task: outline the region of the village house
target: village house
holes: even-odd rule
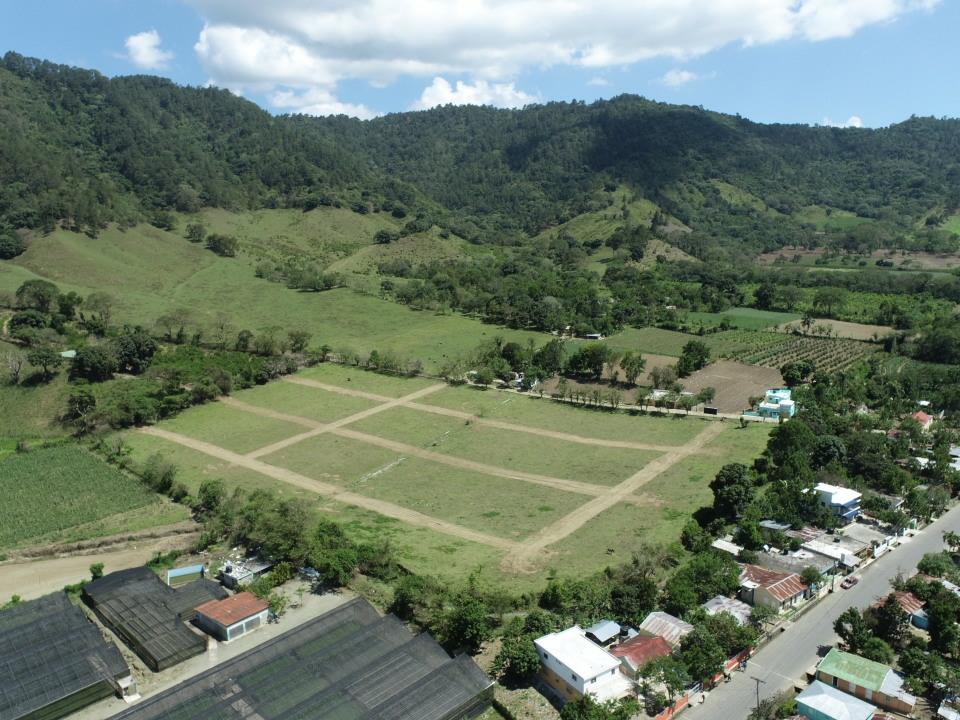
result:
[[[541,678],[566,701],[576,700],[588,694],[600,702],[618,699],[629,695],[632,689],[632,682],[620,671],[622,661],[586,637],[585,631],[577,625],[565,630],[542,636],[534,641],[541,663]]]
[[[766,391],[764,399],[758,406],[757,409],[760,416],[770,418],[792,418],[796,413],[796,405],[792,398],[792,391],[788,388],[773,388]]]
[[[873,705],[843,692],[825,683],[815,680],[801,693],[796,697],[797,709],[801,717],[810,720],[871,720],[875,718],[876,709]]]
[[[934,422],[934,417],[930,415],[922,410],[920,410],[912,414],[911,416],[920,426],[924,432],[929,432]]]
[[[749,625],[752,612],[751,606],[738,599],[718,595],[705,602],[701,606],[709,616],[713,616],[719,613],[727,613],[741,626]]]
[[[659,658],[668,656],[673,652],[673,648],[663,637],[639,635],[613,648],[611,652],[615,657],[619,658],[623,666],[623,672],[634,681],[639,681],[640,672],[650,663]]]
[[[891,711],[908,715],[912,713],[917,701],[915,697],[904,690],[904,680],[888,666],[833,648],[821,661],[817,669],[816,678],[824,683],[877,706]]]
[[[662,611],[655,611],[648,614],[639,628],[642,634],[662,637],[674,648],[678,647],[682,639],[694,629],[691,624]]]
[[[607,648],[621,637],[622,629],[619,624],[611,620],[602,620],[585,630],[586,637],[602,647]]]
[[[782,573],[751,564],[744,564],[742,568],[740,580],[740,599],[753,606],[761,605],[779,613],[800,604],[805,597],[808,588],[801,580],[797,573]]]
[[[820,482],[814,488],[821,505],[827,508],[837,517],[841,524],[852,522],[860,514],[862,494],[852,489]]]
[[[927,615],[924,609],[925,603],[912,593],[907,591],[895,591],[892,594],[905,615],[909,617],[911,624],[920,629],[927,629],[929,623]],[[887,600],[887,596],[879,599],[870,607],[873,609],[879,609]]]

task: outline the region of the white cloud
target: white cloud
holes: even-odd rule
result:
[[[157,30],[150,30],[131,35],[126,39],[125,44],[128,59],[139,68],[156,70],[164,68],[175,55],[171,52],[161,48],[161,38]]]
[[[852,115],[844,122],[834,121],[828,117],[823,118],[821,125],[829,127],[846,128],[863,128],[863,122],[862,118],[856,115]]]
[[[674,68],[665,73],[660,80],[661,83],[670,87],[677,87],[686,84],[695,80],[699,77],[696,73],[686,70]]]
[[[207,22],[195,47],[206,73],[220,84],[266,90],[322,88],[333,93],[340,80],[361,79],[380,87],[402,76],[429,78],[454,74],[470,78],[470,83],[508,84],[524,70],[561,66],[602,69],[621,66],[652,58],[671,58],[681,63],[731,44],[747,46],[794,40],[814,42],[850,36],[866,26],[892,21],[905,13],[934,7],[940,0],[643,0],[472,0],[463,3],[444,0],[257,0],[190,0]]]
[[[592,86],[608,86],[610,83],[608,79],[604,77],[600,76],[596,76],[591,78],[587,81],[587,85]]]
[[[347,115],[364,119],[371,119],[379,114],[361,104],[354,104],[341,102],[329,91],[319,88],[311,88],[301,93],[284,90],[276,91],[269,96],[269,100],[274,107],[296,113],[321,116],[334,115]]]
[[[412,109],[426,109],[441,105],[487,105],[504,108],[514,108],[537,102],[537,98],[516,88],[514,83],[491,83],[485,80],[479,80],[472,84],[462,81],[457,81],[455,86],[442,77],[435,77],[432,83],[424,89],[419,100],[412,105]]]

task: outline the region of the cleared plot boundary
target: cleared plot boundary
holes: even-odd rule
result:
[[[272,478],[350,505],[370,510],[391,518],[506,551],[500,569],[515,574],[535,571],[534,560],[546,552],[546,548],[564,539],[617,503],[648,505],[651,499],[635,492],[686,457],[705,452],[704,447],[727,427],[721,423],[710,423],[690,441],[680,446],[661,446],[619,441],[608,441],[531,428],[513,423],[486,420],[464,412],[417,403],[418,399],[444,388],[444,384],[431,385],[397,399],[300,378],[288,378],[289,382],[378,401],[382,403],[329,424],[245,403],[233,397],[221,398],[222,403],[237,410],[288,422],[308,429],[304,432],[244,454],[237,453],[207,442],[156,427],[144,428],[140,432],[156,436]],[[584,504],[520,542],[501,538],[452,523],[385,501],[350,491],[258,459],[310,438],[328,433],[460,469],[541,485],[591,497]],[[404,407],[472,421],[482,425],[602,446],[663,451],[662,455],[648,463],[618,485],[607,487],[507,469],[443,454],[350,429],[347,425],[396,407]]]
[[[520,432],[575,443],[594,446],[667,452],[681,446],[675,446],[593,438],[559,431],[555,431],[514,423],[483,418],[477,415],[444,407],[418,403],[413,400],[401,399],[399,406],[419,411],[461,419],[478,425],[516,432]],[[380,402],[389,402],[391,398],[361,391],[357,391],[304,378],[284,377],[284,381],[331,392],[359,397]],[[276,419],[285,418],[271,415]]]

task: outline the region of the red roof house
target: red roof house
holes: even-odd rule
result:
[[[923,411],[917,411],[912,416],[920,425],[924,431],[929,430],[934,421],[933,417]]]
[[[796,573],[786,573],[776,571],[750,564],[744,564],[742,568],[740,580],[741,586],[741,599],[752,605],[762,605],[779,612],[785,609],[796,605],[802,601],[808,588]]]
[[[659,658],[669,656],[672,652],[672,647],[663,637],[639,635],[613,648],[610,652],[620,659],[627,673],[635,678],[646,665]]]
[[[255,629],[267,621],[269,604],[249,592],[242,592],[222,600],[210,601],[196,608],[196,624],[207,633],[224,641],[231,640]]]

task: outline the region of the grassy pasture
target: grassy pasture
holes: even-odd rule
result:
[[[323,363],[299,372],[299,377],[342,387],[348,390],[355,390],[393,398],[398,398],[439,382],[425,378],[410,378],[387,375],[366,371],[362,369],[333,363]]]
[[[161,498],[134,479],[127,476],[78,445],[63,445],[36,449],[26,453],[11,455],[0,461],[0,493],[5,499],[3,517],[0,527],[0,548],[7,548],[26,543],[41,537],[64,532],[76,527],[103,520],[111,516],[163,503]]]
[[[532,336],[539,344],[549,338],[545,334],[504,329],[459,315],[415,311],[392,302],[345,288],[319,293],[292,291],[283,285],[254,277],[254,267],[267,251],[251,244],[263,226],[266,238],[279,237],[290,249],[309,248],[315,237],[333,237],[330,250],[308,251],[336,257],[347,252],[353,232],[374,234],[375,226],[353,227],[350,222],[364,223],[363,217],[343,210],[331,215],[319,210],[306,214],[281,211],[231,214],[213,210],[202,216],[210,230],[235,232],[243,238],[238,258],[221,258],[199,245],[190,244],[179,232],[166,232],[145,224],[124,231],[111,225],[96,238],[61,230],[32,238],[25,254],[0,266],[0,291],[12,292],[27,280],[41,278],[55,282],[64,291],[75,291],[85,296],[99,290],[115,297],[114,320],[147,325],[173,309],[186,309],[193,323],[209,329],[221,314],[237,329],[257,330],[278,325],[286,329],[301,328],[312,332],[314,344],[362,352],[391,350],[398,355],[422,360],[428,369],[434,369],[447,358],[472,351],[480,341],[498,335],[521,342]],[[366,234],[363,241],[349,247],[366,247]]]
[[[449,457],[452,464],[433,461],[331,433],[318,434],[259,458],[264,463],[472,530],[521,543],[590,500],[590,496],[488,474],[456,463],[461,460],[595,484],[599,491],[626,479],[662,453],[570,443],[565,440],[483,426],[475,422],[397,406],[369,416],[348,427],[359,432],[420,447]],[[180,467],[179,479],[194,491],[204,479],[219,478],[230,488],[271,488],[287,496],[299,497],[318,514],[330,513],[356,538],[389,537],[410,569],[458,579],[479,568],[481,577],[521,591],[540,586],[551,566],[570,573],[587,572],[628,558],[644,544],[672,543],[691,512],[709,500],[708,483],[720,466],[731,461],[750,462],[763,447],[769,428],[759,426],[741,430],[732,423],[698,454],[682,459],[638,489],[635,503],[620,502],[547,550],[547,558],[537,560],[538,571],[523,575],[505,574],[499,565],[505,551],[362,510],[245,468],[232,465],[162,439],[134,432],[126,433],[135,461],[159,451]],[[683,446],[708,426],[706,421],[681,417],[671,418],[590,411],[507,392],[448,386],[419,401],[526,426],[602,438]],[[304,427],[276,421],[221,404],[212,404],[159,425],[243,452],[301,433]],[[316,419],[315,408],[329,409],[328,398],[341,418],[356,408],[338,405],[355,399],[320,389],[280,382],[236,393],[236,400]],[[398,398],[424,386],[425,380],[388,377],[350,368],[323,364],[304,373],[328,383]]]
[[[242,454],[305,431],[303,426],[235,410],[221,403],[211,403],[191,408],[163,423],[164,429],[220,446],[232,451]]]
[[[549,438],[474,424],[468,425],[463,421],[435,416],[404,408],[395,408],[368,418],[356,424],[354,429],[406,443],[419,445],[439,453],[502,467],[560,478],[604,485],[617,485],[659,455],[659,453],[629,449],[592,447]]]
[[[682,445],[698,434],[704,428],[701,420],[679,416],[663,418],[644,415],[632,416],[626,414],[578,408],[546,399],[535,399],[523,395],[468,387],[450,387],[430,395],[419,402],[467,412],[487,418],[517,423],[547,430],[572,433],[594,438],[632,441],[668,445]]]
[[[286,382],[274,382],[250,389],[242,394],[242,402],[282,413],[301,417],[323,423],[331,422],[376,406],[377,402],[357,397],[321,391]]]

